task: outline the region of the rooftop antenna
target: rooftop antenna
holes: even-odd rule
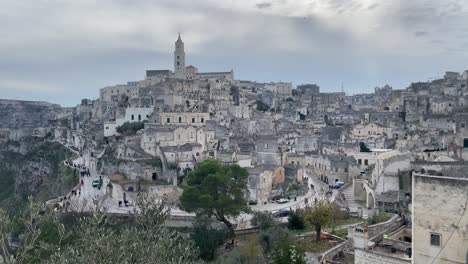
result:
[[[344,87],[342,82],[341,85],[341,92],[344,93]]]

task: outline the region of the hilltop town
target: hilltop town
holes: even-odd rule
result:
[[[65,212],[76,211],[92,211],[99,205],[108,213],[126,215],[133,213],[139,193],[150,193],[162,199],[168,197],[177,203],[182,195],[187,177],[205,160],[215,160],[224,165],[237,164],[249,173],[245,196],[251,211],[230,219],[238,233],[259,231],[251,222],[254,212],[269,212],[279,222],[285,221],[288,212],[314,206],[321,201],[333,203],[353,221],[339,227],[347,232],[344,236],[328,234],[333,243],[321,252],[305,253],[309,263],[398,263],[411,263],[412,258],[421,263],[430,263],[435,257],[445,259],[447,263],[465,263],[468,221],[467,208],[468,192],[468,72],[448,72],[440,79],[409,84],[406,89],[398,90],[388,85],[375,88],[373,93],[349,95],[343,92],[322,92],[317,84],[303,84],[295,86],[290,82],[262,83],[236,79],[234,69],[207,73],[188,63],[191,55],[186,52],[180,34],[175,43],[173,69],[148,69],[142,79],[99,89],[98,99],[84,99],[75,107],[62,107],[48,103],[0,100],[0,143],[4,149],[24,154],[30,149],[22,140],[33,137],[61,144],[71,153],[63,164],[81,174],[77,182],[58,197],[49,197],[47,204]],[[172,221],[183,225],[195,216],[175,206],[170,213]],[[40,188],[44,172],[23,167],[34,179],[27,180]]]

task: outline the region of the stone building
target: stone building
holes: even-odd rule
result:
[[[454,177],[450,175],[444,176],[437,176],[415,173],[413,176],[413,199],[412,203],[413,239],[413,263],[417,264],[422,263],[442,263],[451,264],[466,263],[468,259],[468,213],[466,213],[468,204],[468,179],[465,177]]]
[[[306,155],[305,158],[305,164],[310,171],[311,169],[311,174],[318,178],[323,182],[327,184],[333,185],[337,181],[347,182],[351,182],[353,177],[359,174],[360,172],[353,157],[348,156],[332,155]]]
[[[281,165],[282,163],[282,158],[279,147],[278,142],[278,138],[272,135],[267,135],[261,136],[255,139],[257,158],[258,164]]]

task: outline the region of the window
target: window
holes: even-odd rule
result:
[[[180,59],[180,56],[178,54],[177,59]]]
[[[368,160],[366,158],[364,161],[364,165],[368,166],[366,165],[368,165]]]
[[[269,145],[268,147],[268,144],[265,144],[264,147],[264,149],[268,149]]]
[[[177,60],[177,65],[180,66],[180,62],[178,61]]]
[[[362,159],[358,159],[358,164],[361,165],[362,165]]]
[[[170,123],[170,118],[168,117],[166,121],[166,123]]]
[[[431,246],[440,247],[441,245],[441,236],[440,234],[432,233],[430,235],[430,244]]]
[[[465,128],[465,123],[461,123],[461,128]]]
[[[344,172],[348,172],[348,169],[346,168],[345,167]]]
[[[201,123],[204,123],[204,118],[202,116],[201,120]]]
[[[131,115],[131,119],[133,122],[134,119],[134,115]]]
[[[178,119],[179,123],[182,123],[182,117],[179,117]]]
[[[141,115],[138,115],[138,121],[141,121]]]
[[[192,123],[195,123],[195,119],[196,118],[192,117]]]

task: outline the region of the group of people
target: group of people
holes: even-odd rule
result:
[[[90,177],[91,175],[89,168],[88,169],[85,165],[79,164],[77,164],[72,161],[68,160],[66,160],[65,163],[67,165],[74,168],[79,170],[80,172],[80,176],[83,177],[85,176]]]

